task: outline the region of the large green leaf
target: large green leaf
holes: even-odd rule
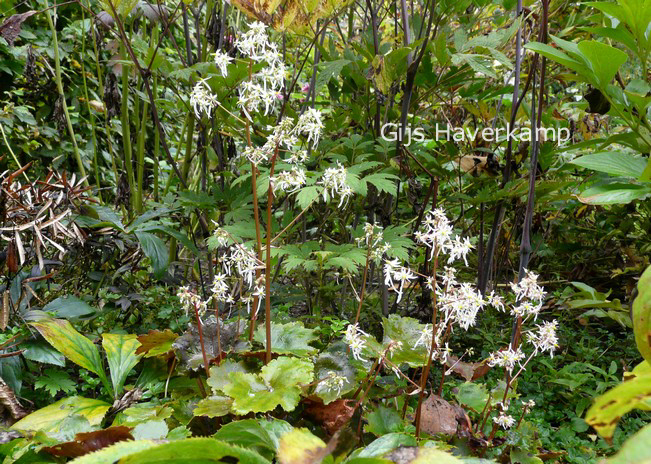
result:
[[[233,402],[232,398],[221,396],[209,396],[198,402],[196,407],[193,412],[193,416],[219,417],[227,415],[230,411]]]
[[[105,376],[101,358],[97,346],[90,340],[75,330],[73,326],[67,320],[57,319],[42,319],[42,320],[30,323],[51,345],[62,353],[68,359],[78,365],[102,377]]]
[[[247,372],[247,370],[242,362],[236,362],[229,359],[226,359],[217,366],[212,366],[210,369],[210,376],[207,381],[208,385],[212,388],[215,394],[219,394],[223,392],[223,388],[229,383],[229,379],[228,375],[232,372]]]
[[[213,437],[221,441],[251,449],[262,455],[272,458],[275,453],[278,446],[278,439],[270,434],[265,427],[262,426],[260,421],[253,419],[247,419],[232,422],[221,427]]]
[[[59,428],[61,423],[67,418],[73,415],[78,415],[86,418],[91,425],[95,426],[99,425],[110,407],[110,405],[104,401],[76,396],[65,398],[38,410],[30,414],[14,424],[12,428],[17,430],[30,431],[54,432]]]
[[[617,176],[630,177],[636,179],[641,176],[647,163],[646,159],[626,153],[618,152],[600,152],[575,158],[571,163],[580,166],[597,171]]]
[[[278,464],[308,464],[321,462],[323,458],[327,455],[326,444],[307,429],[302,428],[300,429],[296,428],[285,434],[281,437],[278,450]]]
[[[136,351],[141,344],[137,339],[137,335],[113,334],[102,334],[102,345],[106,353],[110,371],[110,375],[115,397],[119,397],[121,393],[128,374],[139,361],[142,355],[136,355]]]
[[[594,75],[595,84],[602,89],[606,89],[615,76],[621,65],[625,63],[627,59],[626,53],[616,48],[601,42],[591,40],[589,41],[580,41],[577,47],[588,62]]]
[[[638,285],[638,294],[633,303],[633,321],[634,333],[637,347],[645,360],[651,364],[651,265],[645,271],[640,278]]]
[[[285,324],[272,323],[271,328],[271,345],[273,353],[286,354],[291,354],[302,357],[307,356],[317,351],[315,347],[310,346],[309,343],[316,340],[318,338],[313,329],[305,328],[301,322],[296,321]],[[254,340],[264,345],[266,343],[265,326],[259,325],[254,335]]]
[[[223,463],[225,458],[235,459],[237,462],[251,464],[270,464],[270,462],[254,452],[247,450],[210,438],[191,438],[163,444],[122,458],[118,461],[118,464],[200,464]]]
[[[49,312],[54,312],[56,317],[67,319],[77,319],[91,316],[95,314],[97,310],[84,301],[74,296],[66,296],[64,297],[60,297],[52,301],[43,307],[43,310]]]
[[[648,445],[651,443],[651,424],[647,425],[626,441],[617,454],[616,454],[607,460],[607,464],[629,464],[633,463],[638,464],[651,464],[651,446]]]
[[[385,348],[392,342],[400,342],[399,348],[394,350],[390,355],[390,359],[393,363],[398,365],[406,363],[413,367],[423,366],[426,362],[430,347],[422,344],[414,348],[415,343],[419,338],[426,325],[422,324],[415,319],[392,314],[388,318],[383,318],[382,324],[384,329],[384,335],[382,344]]]
[[[583,203],[600,205],[617,204],[627,204],[632,201],[644,198],[651,193],[651,188],[645,185],[617,183],[610,183],[608,184],[601,184],[595,185],[583,191],[577,198]]]
[[[145,254],[151,261],[155,276],[161,277],[167,269],[169,261],[169,256],[167,248],[162,240],[158,237],[148,232],[136,231],[135,234],[139,241]]]
[[[585,420],[590,425],[603,437],[608,440],[612,439],[617,424],[623,415],[637,408],[648,410],[651,406],[651,364],[644,360],[633,372],[624,376],[627,380],[597,398],[592,407],[588,410]]]
[[[236,413],[241,415],[251,412],[265,412],[270,411],[280,406],[287,411],[291,411],[298,405],[301,389],[300,385],[310,383],[313,378],[313,365],[306,361],[295,358],[279,357],[263,367],[260,374],[254,374],[238,372],[230,372],[229,377],[230,383],[223,388],[224,392],[234,399],[232,410]]]
[[[321,353],[315,362],[314,366],[316,379],[320,381],[315,388],[314,393],[323,400],[324,404],[328,404],[345,394],[356,388],[355,377],[355,371],[350,364],[349,357],[346,353],[345,348],[341,345],[342,351],[336,352],[327,352]],[[342,382],[340,385],[338,381]]]

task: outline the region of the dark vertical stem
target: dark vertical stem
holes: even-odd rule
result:
[[[497,240],[500,232],[505,211],[505,204],[503,200],[497,204],[492,227],[486,248],[486,253],[483,262],[483,268],[480,273],[479,290],[485,295],[492,268]],[[515,123],[515,119],[519,106],[519,87],[521,71],[522,51],[522,25],[521,23],[516,34],[516,52],[513,95],[510,122],[511,127]],[[511,172],[512,138],[509,137],[507,144],[505,160],[506,164],[503,175],[502,184],[502,188],[510,180]],[[522,13],[522,0],[518,0],[516,8],[515,20],[519,21]]]

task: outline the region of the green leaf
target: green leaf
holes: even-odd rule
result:
[[[366,417],[368,423],[364,428],[365,432],[373,434],[377,436],[382,436],[389,433],[400,432],[404,430],[403,422],[400,413],[393,408],[391,408],[380,405],[377,409],[370,413]]]
[[[248,464],[270,464],[270,462],[252,451],[247,450],[210,438],[192,438],[163,444],[119,459],[119,464],[202,464],[223,463],[225,458]]]
[[[47,312],[54,312],[56,317],[67,319],[78,319],[88,317],[94,315],[97,311],[97,310],[84,301],[74,296],[67,296],[63,297],[60,297],[52,301],[43,307],[43,310]]]
[[[223,388],[224,392],[234,399],[232,410],[240,415],[252,412],[265,412],[270,411],[280,406],[287,411],[291,411],[298,405],[301,390],[300,385],[310,383],[313,378],[313,364],[296,358],[279,357],[263,367],[260,374],[254,374],[238,372],[230,372],[229,377],[230,383]]]
[[[297,203],[301,209],[306,209],[310,204],[316,200],[323,191],[323,187],[319,186],[306,186],[298,191],[296,198]]]
[[[112,334],[102,334],[102,345],[106,353],[115,397],[118,398],[121,394],[127,376],[131,370],[139,361],[142,355],[136,355],[136,351],[140,345],[136,335]]]
[[[581,203],[603,205],[614,204],[627,204],[632,201],[644,198],[651,194],[651,188],[644,185],[616,183],[600,184],[591,187],[582,192],[577,198]]]
[[[363,449],[356,453],[354,457],[379,457],[401,446],[416,446],[418,441],[412,436],[401,433],[389,433],[377,439]]]
[[[465,382],[454,389],[456,390],[455,395],[459,403],[468,407],[476,412],[481,413],[484,409],[488,400],[489,396],[485,386],[484,385],[470,382]]]
[[[636,179],[640,177],[647,163],[646,158],[637,157],[630,154],[619,152],[600,152],[575,158],[571,163],[579,166],[617,176],[630,177]]]
[[[195,416],[220,417],[229,414],[233,401],[231,398],[223,396],[210,396],[198,402],[196,407],[193,412],[194,417]]]
[[[55,396],[60,390],[64,393],[71,393],[75,391],[76,384],[65,371],[50,369],[46,369],[44,373],[38,377],[34,384],[35,388],[44,388],[51,396]]]
[[[212,366],[209,371],[210,372],[210,376],[207,381],[208,384],[212,389],[215,394],[219,394],[229,382],[229,373],[234,372],[248,372],[243,363],[233,361],[229,359],[226,359],[217,366]]]
[[[349,358],[344,349],[339,352],[325,352],[320,354],[316,361],[314,366],[316,379],[323,380],[317,384],[314,393],[323,400],[324,404],[328,404],[356,388],[355,377],[355,371],[349,363]],[[334,388],[323,379],[332,378],[333,375],[343,378],[343,386]]]
[[[638,285],[638,294],[633,303],[632,314],[635,339],[637,347],[639,351],[647,362],[651,364],[651,265],[645,271],[640,278]]]
[[[131,433],[136,440],[161,440],[166,438],[169,431],[169,428],[164,420],[153,420],[137,424]]]
[[[24,350],[23,355],[26,359],[37,362],[50,364],[62,367],[65,367],[65,357],[58,351],[45,341],[40,340],[36,341],[27,342],[22,345]]]
[[[303,428],[296,428],[281,436],[278,451],[278,464],[309,464],[317,462],[321,462],[326,452],[326,444],[307,429]]]
[[[302,322],[297,321],[284,324],[271,322],[271,342],[272,352],[282,354],[290,354],[301,357],[308,356],[318,350],[308,344],[318,339],[318,337],[313,329],[309,329],[304,327]],[[254,340],[264,345],[266,344],[265,326],[259,325],[254,335]]]
[[[619,451],[613,456],[607,460],[607,464],[629,464],[633,463],[642,464],[647,464],[651,463],[651,446],[648,445],[651,443],[651,424],[644,427],[625,442]]]
[[[587,59],[594,74],[597,86],[602,89],[606,89],[615,76],[621,65],[625,63],[627,59],[626,53],[614,47],[594,40],[582,41],[577,46],[580,51]]]
[[[315,95],[318,95],[321,88],[329,82],[333,77],[337,77],[345,66],[351,62],[346,59],[338,60],[322,63],[322,67],[317,74],[317,77],[315,81],[314,89]]]
[[[148,232],[136,231],[135,234],[139,241],[145,254],[151,261],[155,277],[161,277],[167,269],[169,260],[169,256],[167,248],[162,240],[156,236]]]
[[[635,408],[639,408],[647,410],[651,408],[651,366],[647,361],[643,361],[633,372],[625,376],[625,381],[597,398],[592,406],[587,412],[585,421],[594,428],[603,437],[608,440],[612,439],[617,424],[622,416]]]
[[[85,417],[92,427],[100,424],[106,413],[109,409],[110,405],[104,401],[76,396],[63,399],[36,411],[30,414],[14,424],[11,428],[16,430],[31,431],[53,432],[58,429],[63,420],[72,415],[79,415]]]
[[[258,452],[258,453],[271,459],[275,453],[278,445],[278,441],[276,437],[272,437],[266,429],[261,425],[260,421],[253,419],[246,419],[232,422],[221,427],[213,437],[218,440],[231,444],[240,446]]]
[[[51,345],[62,353],[66,358],[78,365],[100,376],[104,376],[104,371],[99,351],[92,341],[87,338],[76,331],[68,321],[60,319],[44,319],[39,321],[30,323]]]
[[[424,329],[426,325],[419,323],[416,319],[408,317],[403,317],[395,314],[391,314],[388,319],[384,317],[382,323],[384,330],[384,335],[382,344],[385,349],[392,342],[400,342],[399,348],[395,349],[390,355],[390,359],[394,364],[399,365],[406,362],[411,367],[416,367],[423,366],[426,362],[430,346],[429,348],[421,344],[416,348],[413,347]]]
[[[392,174],[382,173],[377,173],[369,175],[363,178],[363,180],[375,186],[379,191],[384,192],[391,194],[395,194],[396,190],[396,181],[400,181],[398,177]]]

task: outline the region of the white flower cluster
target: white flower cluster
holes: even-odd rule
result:
[[[504,429],[508,429],[514,426],[515,424],[515,420],[512,416],[501,413],[499,415],[493,418],[493,422]]]
[[[492,367],[497,366],[505,368],[510,373],[512,373],[516,365],[520,365],[525,356],[520,347],[514,350],[510,345],[508,349],[499,351],[494,353],[491,353],[488,359],[488,365]]]
[[[448,265],[460,258],[463,259],[467,266],[467,253],[473,248],[468,237],[462,239],[457,235],[453,238],[453,228],[442,209],[437,209],[429,212],[424,219],[422,231],[417,231],[414,235],[416,240],[427,246],[430,250],[430,259],[432,259],[441,252],[448,253]]]
[[[182,286],[177,293],[177,297],[178,297],[187,315],[191,311],[197,310],[200,315],[203,315],[207,309],[207,301],[203,301],[201,297],[197,294],[190,290],[189,286]]]
[[[292,167],[291,171],[282,171],[272,178],[272,182],[274,193],[279,190],[288,194],[296,191],[305,185],[307,180],[305,170],[298,167]]]
[[[387,242],[381,244],[384,238],[383,233],[383,229],[380,225],[374,224],[366,223],[363,229],[364,231],[364,235],[356,239],[357,244],[358,246],[368,248],[370,251],[370,258],[375,261],[378,261],[391,249],[391,245]]]
[[[449,284],[444,288],[437,291],[438,301],[440,309],[445,312],[445,323],[450,322],[455,322],[462,328],[466,330],[475,325],[478,313],[482,310],[487,303],[482,296],[481,293],[468,283],[457,284],[454,280],[451,285]]]
[[[245,56],[256,62],[265,62],[266,66],[252,76],[250,80],[243,82],[239,88],[240,92],[238,104],[248,119],[252,122],[252,113],[259,112],[261,107],[264,107],[264,114],[266,115],[273,111],[276,101],[283,96],[279,93],[283,88],[287,70],[276,45],[269,42],[265,24],[259,22],[254,22],[248,31],[241,36],[236,42],[237,49]]]
[[[197,82],[194,87],[190,97],[190,103],[197,117],[199,120],[204,113],[209,117],[210,117],[214,108],[219,105],[217,98],[212,92],[210,86],[206,83],[206,79],[202,79]]]
[[[347,199],[353,194],[352,188],[346,182],[347,173],[345,169],[338,160],[336,167],[327,168],[324,172],[321,179],[318,183],[324,187],[323,194],[323,198],[326,203],[329,199],[338,196],[341,198],[337,208],[341,208],[345,204]]]
[[[327,371],[326,377],[322,378],[315,389],[315,393],[334,391],[338,397],[345,386],[347,380],[345,376],[340,375],[333,371]]]
[[[556,333],[558,322],[554,320],[550,322],[545,322],[541,325],[537,325],[538,329],[536,332],[532,331],[527,333],[527,339],[534,347],[537,352],[549,352],[552,359],[555,350],[558,346],[558,339]]]
[[[344,337],[345,342],[349,345],[354,359],[366,362],[367,360],[362,357],[361,353],[366,345],[366,341],[363,337],[369,335],[363,331],[359,328],[358,324],[349,324],[346,329]]]
[[[319,111],[313,108],[309,108],[301,115],[295,129],[296,133],[303,134],[308,136],[308,142],[312,141],[313,145],[313,148],[317,146],[319,139],[324,127],[321,114]]]
[[[417,276],[408,268],[401,265],[398,258],[391,260],[387,260],[384,265],[385,285],[397,291],[397,298],[396,302],[400,301],[402,297],[405,284],[410,281],[416,279]]]
[[[221,50],[217,50],[214,54],[214,62],[216,66],[220,71],[223,77],[226,77],[228,73],[228,65],[234,60],[226,53]]]

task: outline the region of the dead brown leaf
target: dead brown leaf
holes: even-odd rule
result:
[[[42,448],[47,452],[55,456],[66,457],[78,457],[103,448],[118,442],[134,439],[130,432],[133,428],[124,426],[117,426],[101,430],[84,433],[78,433],[73,441],[66,442],[50,447]]]
[[[333,434],[349,421],[355,412],[355,406],[356,400],[344,399],[338,399],[326,405],[319,400],[306,399],[305,404],[307,405],[306,412],[318,422],[323,424],[329,435]]]
[[[450,356],[447,359],[446,364],[453,372],[461,376],[467,381],[473,381],[486,375],[491,368],[485,362],[476,362],[468,363],[458,360],[458,357]]]
[[[432,394],[423,402],[421,412],[421,430],[430,435],[442,434],[447,435],[455,435],[457,431],[457,409],[447,401],[438,395]]]
[[[21,31],[21,27],[23,22],[31,16],[39,12],[35,10],[30,10],[23,13],[15,14],[7,18],[0,26],[0,36],[4,38],[9,44],[9,45],[13,46],[15,40]]]

